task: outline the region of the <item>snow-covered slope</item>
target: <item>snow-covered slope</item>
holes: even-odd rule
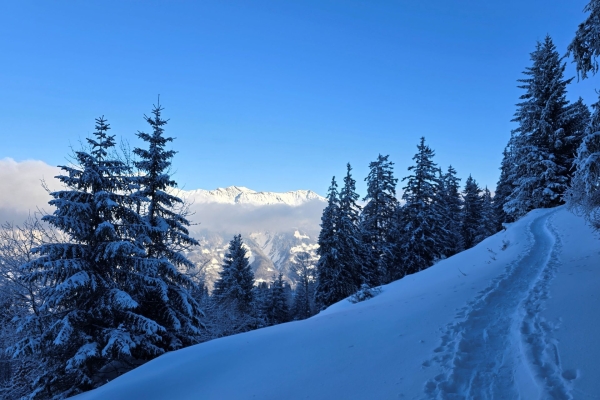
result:
[[[243,204],[259,206],[282,204],[290,206],[297,206],[313,200],[327,201],[323,197],[310,190],[299,190],[282,193],[272,192],[258,192],[244,187],[234,186],[223,188],[218,188],[214,190],[206,190],[200,189],[188,191],[178,191],[177,194],[195,203],[213,203],[236,204]]]
[[[563,208],[549,210],[535,210],[503,232],[485,240],[474,248],[443,261],[428,269],[383,287],[383,292],[373,299],[354,305],[344,299],[309,320],[289,323],[208,342],[162,356],[96,390],[79,396],[78,400],[105,399],[437,399],[543,399],[596,398],[600,392],[600,344],[600,308],[599,304],[600,270],[599,242],[583,221]]]

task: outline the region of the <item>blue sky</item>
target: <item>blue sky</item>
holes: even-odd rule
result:
[[[429,1],[101,1],[3,2],[0,18],[0,52],[4,61],[0,65],[0,158],[42,160],[51,165],[65,164],[69,149],[92,132],[96,116],[105,115],[117,135],[137,146],[136,131],[148,129],[143,119],[160,94],[168,118],[167,133],[176,137],[175,179],[187,189],[240,185],[268,192],[310,188],[324,195],[332,175],[343,178],[346,162],[352,163],[360,194],[364,196],[368,165],[379,153],[390,154],[399,178],[405,177],[421,135],[436,152],[436,160],[443,168],[452,163],[464,181],[470,172],[481,185],[495,186],[502,152],[514,125],[510,122],[521,90],[516,87],[536,42],[549,33],[562,53],[585,15],[582,11],[588,0],[534,1],[433,0]],[[596,77],[569,86],[569,99],[582,96],[588,105],[595,101]],[[576,75],[569,59],[566,76]]]

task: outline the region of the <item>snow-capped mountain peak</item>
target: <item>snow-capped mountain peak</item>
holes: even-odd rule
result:
[[[258,192],[242,186],[230,186],[225,188],[219,188],[211,190],[198,189],[189,191],[179,191],[178,195],[196,204],[201,203],[242,204],[258,206],[281,204],[291,206],[298,206],[313,200],[325,202],[327,200],[311,190],[297,190],[280,193],[276,192]]]

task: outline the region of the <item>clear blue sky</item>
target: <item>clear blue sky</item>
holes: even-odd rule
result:
[[[549,33],[562,53],[582,20],[586,0],[537,0],[325,1],[22,1],[3,2],[0,14],[0,110],[0,158],[39,159],[52,165],[63,164],[70,148],[93,131],[94,118],[105,114],[117,135],[136,145],[135,131],[148,129],[143,119],[160,93],[168,119],[167,133],[177,138],[172,147],[179,152],[174,161],[177,181],[187,189],[240,185],[268,192],[310,188],[324,195],[332,174],[342,178],[346,162],[352,163],[362,196],[369,163],[380,153],[389,155],[396,164],[396,177],[404,177],[421,135],[436,152],[436,161],[444,167],[453,163],[463,181],[470,172],[480,184],[495,187],[502,151],[514,126],[510,122],[521,90],[516,87],[536,42]],[[597,76],[568,87],[571,101],[582,95],[588,104],[595,100],[594,87],[600,87]],[[576,74],[569,60],[568,77]]]

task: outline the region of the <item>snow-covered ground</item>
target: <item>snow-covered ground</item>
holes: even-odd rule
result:
[[[563,208],[548,210],[535,210],[506,230],[487,239],[474,248],[443,261],[428,269],[383,287],[383,292],[373,299],[355,305],[344,300],[308,320],[289,323],[208,342],[162,356],[94,391],[78,396],[77,400],[100,399],[307,399],[538,399],[592,399],[600,396],[600,242],[583,221]]]

